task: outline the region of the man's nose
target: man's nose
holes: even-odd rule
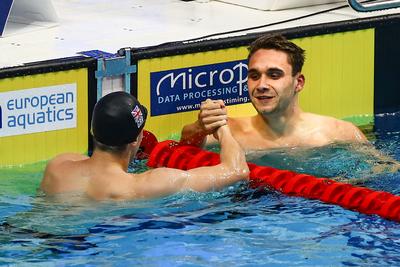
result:
[[[260,92],[264,92],[268,90],[269,89],[268,86],[260,85],[256,87],[256,90]]]
[[[259,80],[259,82],[256,88],[259,91],[263,91],[261,92],[268,90],[270,87],[268,82],[268,78],[263,75]]]
[[[262,91],[269,90],[267,89],[271,86],[269,86],[268,77],[266,75],[262,75],[259,81],[257,88],[257,90],[264,90]]]

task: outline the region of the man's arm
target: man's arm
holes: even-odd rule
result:
[[[220,127],[227,124],[227,114],[225,106],[223,100],[214,100],[208,99],[201,103],[200,110],[197,121],[191,124],[185,125],[182,130],[181,135],[181,143],[193,145],[201,147],[208,143],[214,143],[217,141],[209,135],[213,134]]]
[[[221,163],[215,166],[206,167],[202,167],[186,171],[168,168],[160,168],[149,171],[140,175],[142,179],[136,180],[140,185],[136,184],[142,189],[139,197],[144,198],[148,198],[172,194],[180,191],[191,190],[202,192],[213,190],[217,190],[243,180],[248,180],[249,170],[245,158],[244,152],[240,146],[233,137],[228,127],[224,125],[217,130],[216,134],[221,146],[220,157]]]
[[[360,143],[360,147],[358,147],[359,152],[360,151],[370,159],[372,165],[372,173],[377,174],[387,172],[396,172],[400,170],[400,163],[394,159],[378,150],[370,143],[362,131],[357,127],[353,124],[349,122],[342,122],[342,127],[337,127],[341,132],[343,140],[358,143]]]
[[[367,158],[367,162],[372,165],[372,166],[371,170],[374,175],[382,173],[394,173],[400,171],[400,162],[393,158],[388,155],[384,154],[382,151],[376,149],[372,144],[368,143],[364,144],[357,148],[360,152],[364,154]]]

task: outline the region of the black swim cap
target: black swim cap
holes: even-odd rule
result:
[[[110,146],[121,146],[132,142],[136,140],[140,132],[144,127],[147,115],[147,109],[139,103],[137,99],[131,95],[125,92],[120,91],[111,93],[101,98],[96,104],[94,108],[91,125],[92,130],[91,131],[95,139],[101,143]]]

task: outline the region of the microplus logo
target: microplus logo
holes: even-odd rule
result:
[[[194,110],[199,108],[199,103],[207,98],[216,99],[222,99],[227,105],[232,104],[245,103],[249,101],[247,89],[247,72],[248,68],[245,60],[236,61],[177,69],[158,72],[154,72],[150,74],[151,84],[151,116]]]
[[[76,84],[65,84],[61,85],[13,91],[0,93],[0,137],[5,136],[10,136],[49,131],[71,128],[75,128],[77,123],[77,99]]]

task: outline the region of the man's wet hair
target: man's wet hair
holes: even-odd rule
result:
[[[248,49],[249,50],[248,61],[259,49],[272,49],[284,52],[288,55],[289,64],[292,66],[292,74],[293,76],[300,72],[301,72],[305,59],[305,50],[304,50],[292,42],[288,40],[282,35],[275,34],[273,35],[265,35],[257,39],[251,43]]]

